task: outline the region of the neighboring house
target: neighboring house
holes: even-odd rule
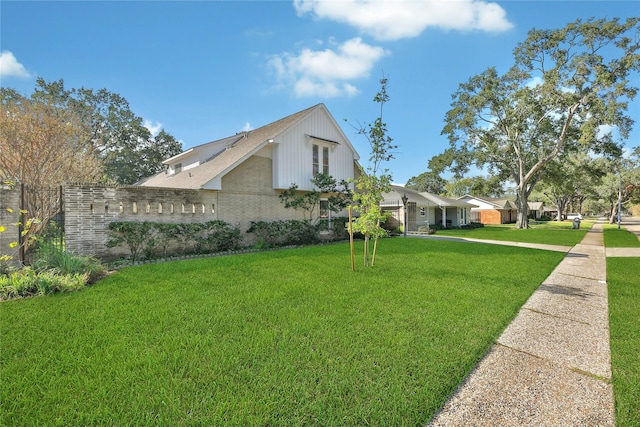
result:
[[[425,192],[420,192],[393,184],[391,192],[383,194],[382,209],[391,214],[386,224],[394,228],[404,227],[406,213],[407,231],[418,231],[420,227],[432,226],[438,224],[444,227],[455,227],[465,225],[470,222],[469,212],[475,205],[458,200],[444,197]],[[406,197],[406,211],[402,197]]]
[[[352,179],[359,173],[358,154],[324,104],[319,104],[262,127],[194,147],[164,161],[165,171],[141,181],[137,185],[152,187],[201,190],[210,201],[214,219],[220,219],[232,224],[247,228],[251,221],[271,221],[283,219],[302,219],[304,213],[285,208],[278,195],[295,183],[301,191],[314,190],[311,180],[316,173],[327,173],[337,180]]]
[[[537,220],[538,219],[542,218],[545,214],[545,210],[544,203],[542,202],[528,202],[529,216],[530,217]]]
[[[456,199],[462,201],[476,205],[471,211],[470,222],[478,222],[484,224],[502,224],[515,222],[517,218],[517,209],[514,203],[506,199],[501,199],[466,195]]]

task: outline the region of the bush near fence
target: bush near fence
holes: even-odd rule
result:
[[[235,250],[240,248],[242,237],[239,227],[231,225],[221,220],[215,220],[202,223],[170,223],[119,221],[110,223],[108,247],[124,246],[128,248],[132,261],[186,254],[203,254]]]

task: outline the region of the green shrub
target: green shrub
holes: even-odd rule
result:
[[[113,222],[109,224],[110,231],[107,247],[115,247],[125,244],[128,248],[133,262],[142,258],[149,259],[159,257],[165,257],[171,253],[177,254],[222,252],[237,249],[241,246],[242,236],[240,229],[221,220],[216,220],[203,223],[189,223],[185,224],[146,222]]]
[[[109,239],[107,243],[107,247],[114,247],[126,244],[131,254],[132,261],[134,262],[139,259],[141,254],[145,253],[148,256],[152,253],[158,242],[157,237],[157,232],[153,227],[152,222],[132,222],[118,221],[109,224]]]
[[[242,237],[239,227],[232,226],[221,220],[214,220],[202,224],[202,234],[196,237],[196,244],[197,252],[204,253],[220,252],[234,250],[238,249],[241,245]]]
[[[421,226],[418,228],[418,232],[422,233],[431,234],[435,234],[436,232],[436,230],[427,226]]]
[[[314,225],[307,220],[281,220],[269,222],[265,221],[251,222],[251,226],[246,233],[253,233],[256,237],[259,247],[270,247],[292,245],[299,245],[316,243],[320,240],[319,236],[320,226]]]
[[[305,220],[301,221],[297,220],[286,220],[283,227],[286,231],[284,235],[285,238],[284,245],[297,245],[318,243],[319,239],[319,228],[315,225],[311,224],[310,221]]]
[[[282,221],[275,221],[271,222],[263,221],[252,221],[247,233],[253,233],[256,237],[258,244],[256,245],[260,248],[277,246],[282,243],[284,230]]]
[[[84,287],[88,279],[88,274],[68,274],[64,275],[58,274],[52,271],[44,271],[38,272],[29,267],[26,267],[7,276],[0,276],[0,300],[39,295],[45,295],[60,292],[74,291]]]
[[[16,270],[14,263],[14,259],[13,256],[7,255],[4,255],[0,256],[0,276],[8,276],[8,275]]]
[[[477,222],[472,222],[463,226],[462,227],[462,228],[471,229],[483,228],[484,226],[484,224]]]
[[[348,217],[335,217],[331,219],[331,227],[330,231],[332,235],[334,240],[345,240],[349,238],[348,223],[349,220]],[[325,231],[328,228],[325,222],[324,227]]]
[[[62,275],[78,275],[87,274],[87,284],[93,284],[106,275],[106,267],[100,261],[95,258],[75,255],[60,249],[54,245],[41,242],[38,246],[32,266],[36,271],[51,271],[56,272]]]

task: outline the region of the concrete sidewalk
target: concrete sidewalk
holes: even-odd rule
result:
[[[614,400],[611,379],[605,251],[603,245],[601,224],[595,224],[580,243],[568,251],[564,259],[534,293],[490,350],[431,422],[429,426],[615,426]]]

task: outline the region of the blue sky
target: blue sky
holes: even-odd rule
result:
[[[460,83],[494,65],[504,72],[512,63],[511,52],[531,28],[559,28],[577,19],[638,16],[640,1],[527,1],[426,0],[248,1],[121,1],[105,2],[9,1],[0,2],[0,84],[30,95],[38,76],[50,81],[62,78],[68,88],[105,88],[126,97],[135,113],[143,118],[151,129],[164,128],[182,142],[184,149],[260,126],[316,104],[324,102],[361,155],[361,163],[366,166],[370,147],[350,126],[372,122],[379,112],[372,100],[383,74],[389,77],[390,102],[385,106],[384,119],[397,146],[396,159],[387,164],[398,184],[427,170],[427,161],[449,146],[445,137],[440,135],[452,95]],[[640,123],[640,99],[634,101],[628,113]],[[625,145],[632,147],[640,145],[640,129],[636,129]],[[633,84],[640,86],[637,75]]]

